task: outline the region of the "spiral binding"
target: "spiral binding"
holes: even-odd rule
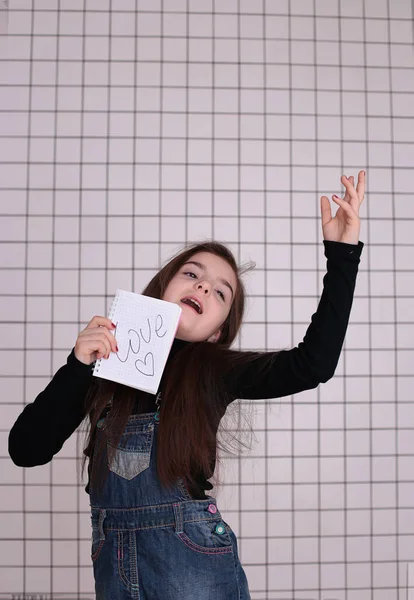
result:
[[[108,318],[112,321],[113,321],[114,316],[119,299],[119,292],[118,290],[111,304],[108,314]],[[102,357],[95,362],[95,366],[94,371],[95,373],[99,372],[100,367],[103,361]]]

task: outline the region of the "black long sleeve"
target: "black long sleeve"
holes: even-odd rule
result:
[[[260,376],[261,358],[243,370],[237,369],[227,375],[226,382],[230,395],[234,398],[276,398],[313,388],[333,376],[341,351],[349,319],[359,262],[363,244],[354,245],[324,241],[327,268],[321,300],[303,341],[294,349],[274,354],[273,366],[264,376]],[[72,350],[65,365],[58,370],[52,380],[33,402],[27,405],[17,419],[9,434],[9,453],[16,466],[29,467],[48,463],[81,423],[84,417],[84,400],[93,377],[91,367],[78,361]],[[183,342],[175,340],[173,347],[179,348]],[[266,362],[267,353],[263,353],[263,362]]]
[[[293,349],[263,354],[257,359],[245,367],[235,366],[226,376],[226,386],[231,398],[265,399],[283,397],[316,387],[332,378],[338,363],[349,321],[360,257],[364,245],[361,241],[356,245],[324,240],[325,255],[327,259],[327,271],[323,279],[323,291],[317,310],[313,315],[303,341]],[[264,370],[265,366],[269,364],[269,354],[271,355],[271,367]]]
[[[59,369],[45,389],[36,397],[35,401],[27,405],[17,419],[10,432],[8,443],[8,451],[14,463],[19,466],[28,467],[45,464],[49,462],[81,423],[85,415],[83,404],[92,379],[92,371],[91,366],[86,365],[77,360],[73,350],[67,359],[67,363]]]

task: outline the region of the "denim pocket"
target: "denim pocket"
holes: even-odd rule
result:
[[[106,539],[103,528],[103,523],[106,515],[105,510],[101,509],[97,511],[92,511],[91,519],[92,523],[92,530],[91,553],[91,558],[94,563],[97,560],[100,554]]]
[[[154,433],[154,423],[143,423],[141,424],[135,424],[133,430],[126,429],[119,441],[117,447],[113,446],[109,440],[107,443],[108,463],[108,467],[110,471],[129,481],[141,473],[149,467]]]
[[[92,561],[95,562],[98,558],[105,542],[105,539],[100,539],[98,535],[93,531],[92,535],[91,556]]]
[[[180,539],[187,547],[196,552],[207,554],[228,554],[233,553],[233,542],[229,532],[229,527],[221,518],[211,520],[203,520],[195,522],[185,522],[183,526],[183,532],[177,534]],[[218,527],[225,530],[219,534],[215,529]]]

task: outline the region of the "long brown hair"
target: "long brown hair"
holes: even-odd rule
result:
[[[189,245],[168,262],[153,278],[142,293],[153,298],[162,298],[169,283],[182,266],[196,253],[209,252],[224,259],[232,267],[237,279],[237,285],[229,315],[221,328],[221,334],[217,342],[188,342],[168,361],[162,381],[162,410],[158,427],[157,472],[161,483],[167,486],[172,485],[179,477],[183,478],[189,488],[196,484],[195,477],[202,472],[208,478],[212,477],[212,461],[218,462],[217,448],[231,452],[230,445],[222,444],[217,435],[220,423],[224,434],[222,419],[231,400],[224,384],[225,374],[232,366],[252,361],[260,354],[252,352],[238,352],[230,349],[241,326],[245,308],[245,288],[240,276],[253,265],[239,267],[231,251],[223,244],[213,241]],[[94,378],[85,401],[85,411],[90,423],[87,442],[82,463],[83,473],[87,456],[91,457],[95,443],[97,422],[110,403],[110,408],[99,446],[96,450],[90,474],[91,485],[101,489],[108,470],[104,460],[108,438],[112,448],[116,446],[137,400],[137,390],[98,378]],[[245,445],[240,435],[238,441],[233,436],[232,443]]]

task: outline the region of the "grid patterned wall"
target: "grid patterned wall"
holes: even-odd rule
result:
[[[218,501],[239,539],[239,548],[254,600],[406,600],[414,549],[413,266],[414,83],[412,9],[408,0],[12,0],[8,10],[8,38],[1,36],[0,151],[0,272],[1,310],[0,593],[33,592],[93,596],[88,499],[76,474],[76,434],[49,465],[30,469],[17,469],[7,456],[7,433],[24,405],[34,399],[65,360],[79,332],[94,314],[103,314],[116,287],[140,291],[165,258],[183,242],[213,237],[228,243],[240,261],[255,259],[258,269],[248,277],[249,311],[237,347],[266,349],[292,347],[302,339],[318,301],[325,271],[319,209],[319,195],[340,192],[339,177],[367,169],[369,194],[362,208],[364,249],[347,338],[334,379],[314,390],[275,401],[255,403],[255,446],[243,459],[226,457],[226,482]]]

